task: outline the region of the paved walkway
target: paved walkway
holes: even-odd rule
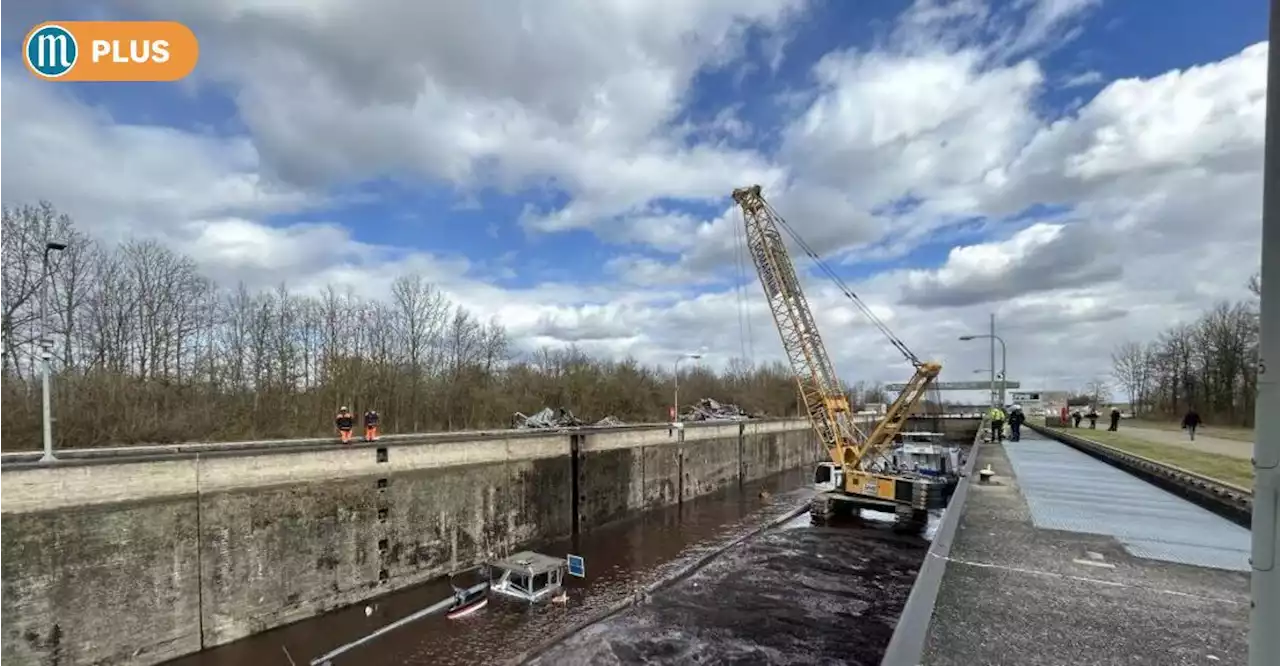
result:
[[[991,465],[996,474],[992,483],[972,485],[943,579],[926,643],[925,666],[1165,666],[1242,665],[1246,662],[1249,606],[1248,531],[1068,447],[1030,432],[1018,443],[982,447],[977,466]]]
[[[1148,428],[1126,427],[1122,421],[1119,434],[1130,436],[1154,443],[1169,445],[1249,460],[1253,455],[1253,443],[1214,437],[1207,435],[1202,431],[1197,431],[1196,440],[1191,443],[1185,431],[1172,431]],[[1087,438],[1088,432],[1086,427],[1079,435]]]

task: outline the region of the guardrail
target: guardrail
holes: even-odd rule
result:
[[[1049,427],[1027,424],[1032,430],[1061,443],[1072,447],[1196,503],[1246,528],[1250,527],[1253,505],[1253,490],[1213,478],[1190,470],[1125,451],[1121,449]]]
[[[0,467],[9,468],[88,464],[108,462],[134,462],[200,455],[251,455],[257,453],[320,450],[324,449],[384,447],[390,445],[421,444],[436,441],[460,441],[498,437],[519,439],[571,433],[621,432],[671,429],[671,423],[647,423],[603,427],[583,426],[560,428],[497,429],[381,435],[375,442],[366,442],[356,436],[350,444],[342,444],[336,436],[298,439],[251,440],[232,442],[192,442],[169,444],[147,444],[55,450],[56,461],[49,463],[40,462],[42,451],[0,452]],[[682,427],[689,429],[718,426],[739,421],[695,421],[682,423]],[[740,421],[747,423],[801,422],[799,418],[768,418]]]
[[[961,477],[951,498],[920,568],[881,661],[881,666],[917,666],[921,664],[935,605],[959,522],[963,512],[984,434],[989,431],[989,423],[984,417],[965,461]]]
[[[266,450],[283,450],[341,445],[336,437],[249,440],[229,442],[189,442],[170,444],[142,444],[92,448],[55,450],[55,454],[59,461],[88,460],[141,456],[174,455],[231,451]],[[501,433],[519,436],[533,434],[547,434],[542,430],[482,430],[388,435],[380,436],[375,443],[414,443],[443,439],[460,439],[488,437]],[[0,452],[0,464],[38,462],[43,452],[37,451]],[[349,446],[367,446],[373,443],[354,438]]]
[[[7,469],[67,465],[81,465],[110,462],[138,462],[201,455],[251,455],[256,453],[319,450],[330,448],[382,447],[390,445],[419,444],[435,441],[455,441],[496,437],[513,438],[527,438],[574,432],[579,433],[617,432],[671,429],[672,423],[660,422],[601,427],[589,425],[562,428],[494,429],[381,435],[374,443],[355,438],[350,444],[341,444],[336,436],[288,439],[269,439],[226,442],[190,442],[167,444],[143,444],[55,450],[56,461],[42,464],[40,450],[0,452],[0,466]],[[751,419],[746,421],[700,421],[682,422],[681,427],[691,429],[720,426],[730,423],[768,423],[802,421],[800,417]],[[911,418],[925,419],[938,418],[939,415],[916,415]],[[940,415],[944,418],[973,418],[963,415]]]

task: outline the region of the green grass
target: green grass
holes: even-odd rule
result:
[[[1251,443],[1255,441],[1255,433],[1254,429],[1234,426],[1223,426],[1201,425],[1196,432],[1200,435]],[[1181,431],[1180,422],[1166,421],[1130,420],[1121,423],[1130,427],[1177,432]]]
[[[1250,461],[1176,446],[1151,442],[1104,430],[1088,431],[1087,436],[1082,436],[1078,430],[1067,430],[1070,434],[1114,447],[1127,452],[1195,472],[1228,483],[1247,488],[1253,488],[1253,471]]]

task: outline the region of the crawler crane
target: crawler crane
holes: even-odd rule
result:
[[[909,414],[941,371],[941,364],[920,360],[797,235],[764,199],[759,185],[736,189],[732,196],[744,214],[746,242],[798,384],[799,394],[819,440],[827,450],[831,461],[820,463],[814,479],[822,491],[815,499],[811,512],[816,519],[824,519],[843,508],[869,508],[895,510],[900,520],[918,523],[927,518],[927,511],[943,501],[940,481],[895,467],[889,453]],[[828,356],[780,232],[785,229],[796,245],[803,250],[915,368],[915,373],[869,435],[862,432],[855,423],[848,398]]]

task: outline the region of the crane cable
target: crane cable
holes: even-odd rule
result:
[[[754,368],[755,354],[754,338],[749,307],[749,297],[747,293],[747,253],[745,231],[745,219],[743,224],[734,224],[735,260],[737,272],[737,286],[736,290],[738,313],[739,336],[742,356],[744,361]],[[740,208],[738,212],[740,219],[742,214]]]
[[[887,326],[862,300],[819,256],[773,208],[767,201],[762,201],[766,209],[796,244],[826,275],[859,310],[869,320],[881,331],[895,348],[910,362],[917,367],[921,366],[921,361]]]

